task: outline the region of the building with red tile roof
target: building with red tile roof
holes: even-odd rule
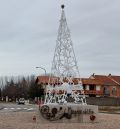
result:
[[[120,76],[114,76],[110,74],[108,75],[96,75],[94,74],[92,75],[88,78],[81,78],[81,79],[86,96],[95,97],[120,97]],[[49,80],[49,77],[51,76],[38,76],[36,80],[36,82],[39,86],[41,83],[43,87],[44,87],[45,89],[48,84],[49,83],[54,83]],[[76,86],[78,80],[81,80],[77,78],[75,78],[74,77],[73,82]],[[57,80],[59,80],[59,78],[52,76]],[[64,81],[66,81],[65,78]],[[56,82],[55,83],[56,85]],[[57,84],[58,86],[58,83]]]
[[[101,91],[103,91],[103,96],[116,97],[120,97],[120,76],[114,76],[110,74],[108,75],[96,75],[94,74],[90,76],[90,78],[95,79],[96,79],[103,82],[103,86],[101,87]]]

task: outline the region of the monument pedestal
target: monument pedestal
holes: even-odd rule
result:
[[[55,104],[46,104],[41,106],[40,109],[40,121],[43,123],[51,122],[54,123],[88,123],[93,122],[91,123],[98,122],[98,106],[92,105],[84,105],[72,103],[62,104],[53,103]]]

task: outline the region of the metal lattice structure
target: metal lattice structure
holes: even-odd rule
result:
[[[57,38],[55,51],[53,60],[52,65],[51,73],[52,73],[49,80],[49,84],[47,87],[46,92],[45,103],[68,103],[68,95],[73,101],[73,103],[77,103],[86,104],[86,102],[84,92],[81,81],[78,68],[76,59],[71,38],[70,31],[68,27],[65,15],[64,9],[64,5],[62,5],[61,8],[62,8],[62,12],[61,16],[60,23],[58,31],[58,36]],[[62,93],[59,92],[62,91]]]

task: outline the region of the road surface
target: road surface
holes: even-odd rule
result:
[[[19,111],[26,112],[31,112],[36,110],[36,106],[32,104],[19,105],[15,103],[0,103],[0,112],[21,112]]]

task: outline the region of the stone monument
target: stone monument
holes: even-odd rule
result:
[[[45,101],[43,105],[40,106],[40,116],[44,121],[49,122],[47,121],[56,122],[97,122],[98,120],[98,106],[88,105],[87,105],[83,87],[82,85],[82,81],[81,81],[77,63],[74,51],[69,28],[68,27],[64,9],[66,7],[63,5],[61,5],[62,11],[59,28],[58,30],[58,34],[54,56],[52,64],[51,73],[51,75],[49,79],[49,83],[46,89]]]

